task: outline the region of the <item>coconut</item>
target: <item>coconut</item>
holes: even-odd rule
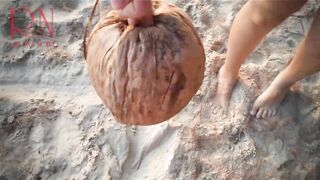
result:
[[[112,11],[102,18],[98,22],[90,34],[85,40],[85,56],[89,74],[91,81],[99,96],[115,117],[119,121],[126,124],[145,125],[153,125],[167,120],[174,116],[186,106],[198,90],[203,81],[205,66],[205,55],[202,43],[188,15],[182,10],[174,5],[161,1],[153,1],[154,17],[154,23],[152,26],[144,27],[128,25],[127,20],[120,17],[116,11]]]

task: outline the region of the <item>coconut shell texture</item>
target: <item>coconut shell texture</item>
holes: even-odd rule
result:
[[[126,20],[120,18],[116,11],[112,11],[105,17],[100,20],[91,33],[85,42],[87,48],[85,53],[87,66],[92,83],[103,102],[111,111],[118,121],[126,124],[145,125],[151,125],[166,121],[183,109],[195,94],[202,83],[205,67],[205,55],[202,43],[196,32],[191,20],[185,12],[176,6],[160,1],[153,1],[154,15],[154,25],[149,27],[129,26]]]

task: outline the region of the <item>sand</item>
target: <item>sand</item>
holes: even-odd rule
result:
[[[91,85],[82,55],[82,46],[83,28],[88,19],[93,4],[90,0],[64,2],[60,1],[49,1],[45,5],[31,1],[21,1],[19,5],[27,5],[33,8],[54,6],[54,22],[56,33],[56,44],[50,47],[16,48],[7,48],[8,43],[12,42],[8,36],[1,38],[0,49],[0,180],[29,179],[109,179],[136,180],[175,179],[188,180],[192,179],[207,180],[240,179],[320,179],[320,77],[319,73],[297,83],[284,101],[277,116],[266,120],[255,119],[248,113],[256,97],[270,84],[272,80],[288,63],[295,48],[309,28],[315,9],[320,5],[311,0],[300,12],[293,15],[284,23],[271,33],[248,59],[241,69],[240,79],[231,98],[231,110],[227,115],[218,107],[214,100],[217,82],[217,73],[224,60],[228,32],[234,17],[246,1],[222,0],[171,0],[176,4],[186,10],[192,18],[206,49],[206,74],[202,87],[187,107],[169,121],[154,126],[144,127],[123,125],[115,121],[110,112],[104,106]],[[12,4],[9,2],[0,4],[0,24],[2,28],[8,21],[4,15],[8,15],[8,9]],[[110,9],[108,2],[104,2],[106,9]]]

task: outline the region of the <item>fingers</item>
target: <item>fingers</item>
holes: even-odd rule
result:
[[[117,10],[122,9],[126,7],[128,3],[129,3],[133,0],[111,0],[111,2],[112,8]]]
[[[153,24],[153,13],[152,4],[151,0],[111,0],[111,3],[113,8],[118,10],[120,16],[124,18],[128,18],[128,20],[129,24],[133,24],[134,25],[138,24],[144,26],[149,26]]]
[[[149,16],[153,15],[152,4],[151,0],[134,0],[133,3],[136,9],[135,8],[136,12],[142,17],[145,16]]]

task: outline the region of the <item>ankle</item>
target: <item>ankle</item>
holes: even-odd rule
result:
[[[226,66],[228,65],[223,65],[220,70],[222,74],[227,75],[227,76],[237,78],[239,74],[239,69],[231,67]]]
[[[287,81],[275,81],[270,85],[280,91],[288,91],[294,83]]]

